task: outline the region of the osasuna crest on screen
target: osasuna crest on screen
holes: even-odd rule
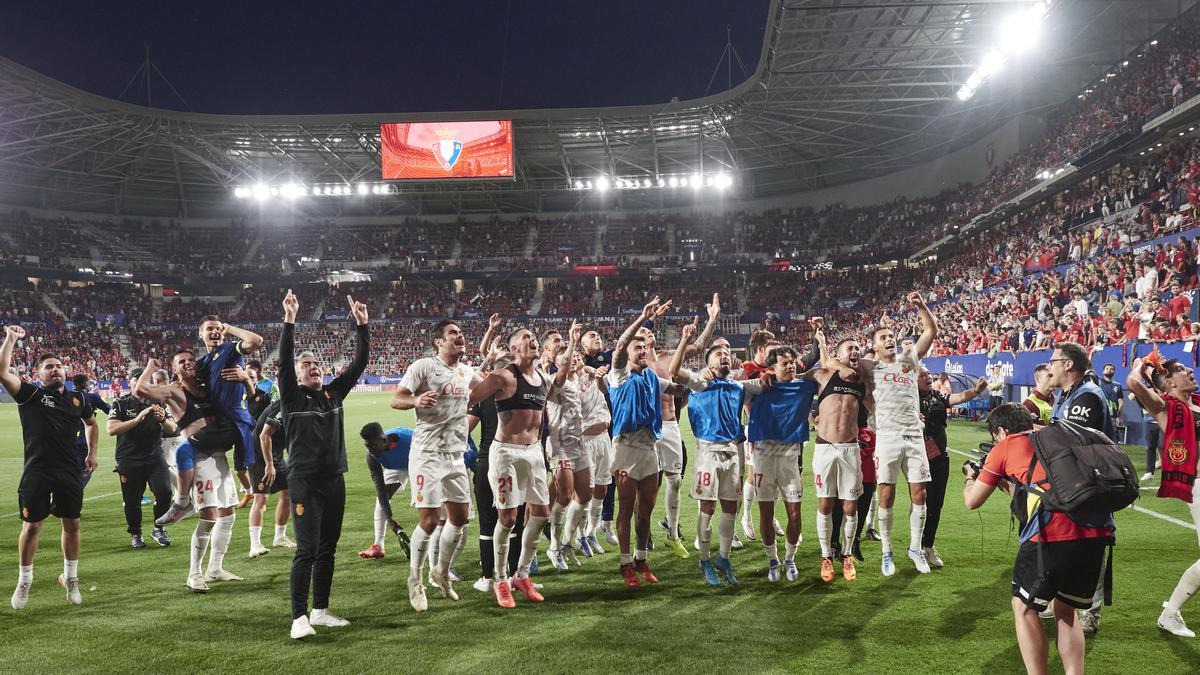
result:
[[[444,128],[436,131],[439,140],[432,145],[434,156],[445,171],[449,172],[460,158],[463,146],[462,142],[455,139],[458,131]]]

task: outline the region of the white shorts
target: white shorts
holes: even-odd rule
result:
[[[549,490],[546,475],[545,459],[540,442],[522,445],[497,442],[492,443],[489,453],[488,479],[494,495],[494,505],[499,509],[514,509],[524,504],[540,505],[545,506],[549,504]]]
[[[799,464],[800,458],[796,455],[771,454],[767,455],[759,454],[754,465],[747,467],[748,479],[755,488],[757,502],[773,502],[780,499],[788,503],[797,503],[803,499],[803,480]]]
[[[604,433],[584,438],[584,447],[591,465],[591,483],[593,487],[603,486],[608,487],[612,481],[613,450],[611,437]]]
[[[582,458],[587,459],[587,452],[581,437],[580,439],[573,439],[565,442],[561,441],[548,440],[547,445],[550,455],[551,465],[556,467],[555,460],[565,460],[576,461]]]
[[[411,506],[418,508],[440,508],[446,502],[470,504],[471,482],[464,464],[462,453],[450,452],[420,451],[410,453],[408,474],[411,497]]]
[[[403,469],[391,469],[383,468],[383,480],[385,485],[396,484],[401,485],[401,490],[407,484],[409,476],[408,471]]]
[[[736,501],[740,498],[741,485],[740,480],[739,454],[735,443],[714,443],[698,440],[697,445],[695,476],[692,496],[701,501],[715,501],[719,500]]]
[[[621,435],[613,439],[613,459],[611,467],[612,473],[618,477],[625,476],[637,481],[658,473],[659,465],[655,450],[658,443],[651,430],[641,429],[635,432]]]
[[[662,424],[661,435],[655,444],[655,450],[657,457],[658,469],[669,474],[678,474],[682,472],[683,466],[683,454],[681,434],[678,421],[664,421]]]
[[[591,467],[590,456],[585,452],[574,458],[567,457],[551,458],[551,470],[555,472],[560,470],[583,471],[590,471]]]
[[[818,498],[834,498],[846,501],[856,500],[862,493],[861,449],[856,441],[848,443],[819,443],[815,445],[812,466]]]
[[[876,483],[881,484],[896,484],[901,472],[909,483],[923,483],[931,480],[930,468],[923,438],[919,436],[887,436],[877,433],[875,454],[876,470]]]
[[[233,508],[239,503],[237,491],[238,483],[230,470],[226,452],[217,452],[212,454],[196,453],[195,460],[195,473],[193,483],[192,496],[197,509],[210,508]]]

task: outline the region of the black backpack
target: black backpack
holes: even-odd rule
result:
[[[1128,455],[1104,434],[1063,419],[1055,419],[1048,425],[1029,435],[1035,451],[1023,488],[1040,497],[1044,510],[1063,512],[1075,517],[1085,517],[1097,514],[1110,514],[1130,506],[1139,497],[1139,486],[1136,471]],[[1034,469],[1039,462],[1044,466],[1048,481],[1034,484],[1031,479]]]

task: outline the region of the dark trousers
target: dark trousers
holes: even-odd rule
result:
[[[494,496],[488,478],[488,458],[484,456],[477,459],[474,477],[474,490],[476,499],[477,519],[479,526],[479,541],[481,576],[488,579],[495,579],[493,533],[499,517],[494,504]],[[523,531],[525,516],[525,505],[518,507],[516,523],[510,534],[508,554],[508,567],[509,571],[518,569],[521,550],[520,542]]]
[[[855,540],[860,540],[872,499],[876,490],[876,483],[863,483],[863,491],[857,501],[856,516],[857,523],[856,525]]]
[[[290,581],[293,619],[307,615],[309,588],[311,583],[314,609],[328,609],[336,549],[341,534],[345,505],[345,485],[343,475],[299,475],[289,475],[288,480],[294,515],[294,527],[297,547],[292,566]]]
[[[154,497],[153,512],[156,519],[166,513],[172,501],[171,480],[168,467],[160,455],[156,464],[117,467],[117,472],[120,480],[127,530],[131,534],[138,535],[142,534],[142,514],[141,501],[148,485]]]
[[[1158,452],[1161,440],[1161,435],[1160,428],[1157,423],[1151,422],[1146,425],[1146,464],[1148,473],[1154,473],[1156,468]]]
[[[945,453],[940,456],[929,460],[931,475],[931,479],[926,486],[927,517],[922,540],[922,547],[927,548],[933,547],[945,499],[950,470],[950,459]]]

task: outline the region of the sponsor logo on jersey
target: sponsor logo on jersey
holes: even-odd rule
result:
[[[42,404],[47,407],[56,408],[56,403],[53,397],[49,395],[44,395],[42,398]]]
[[[448,382],[439,389],[439,394],[450,397],[458,398],[467,397],[467,389],[452,382]]]
[[[901,374],[893,373],[886,373],[882,379],[885,382],[890,382],[906,386],[910,386],[914,383],[912,379]]]

